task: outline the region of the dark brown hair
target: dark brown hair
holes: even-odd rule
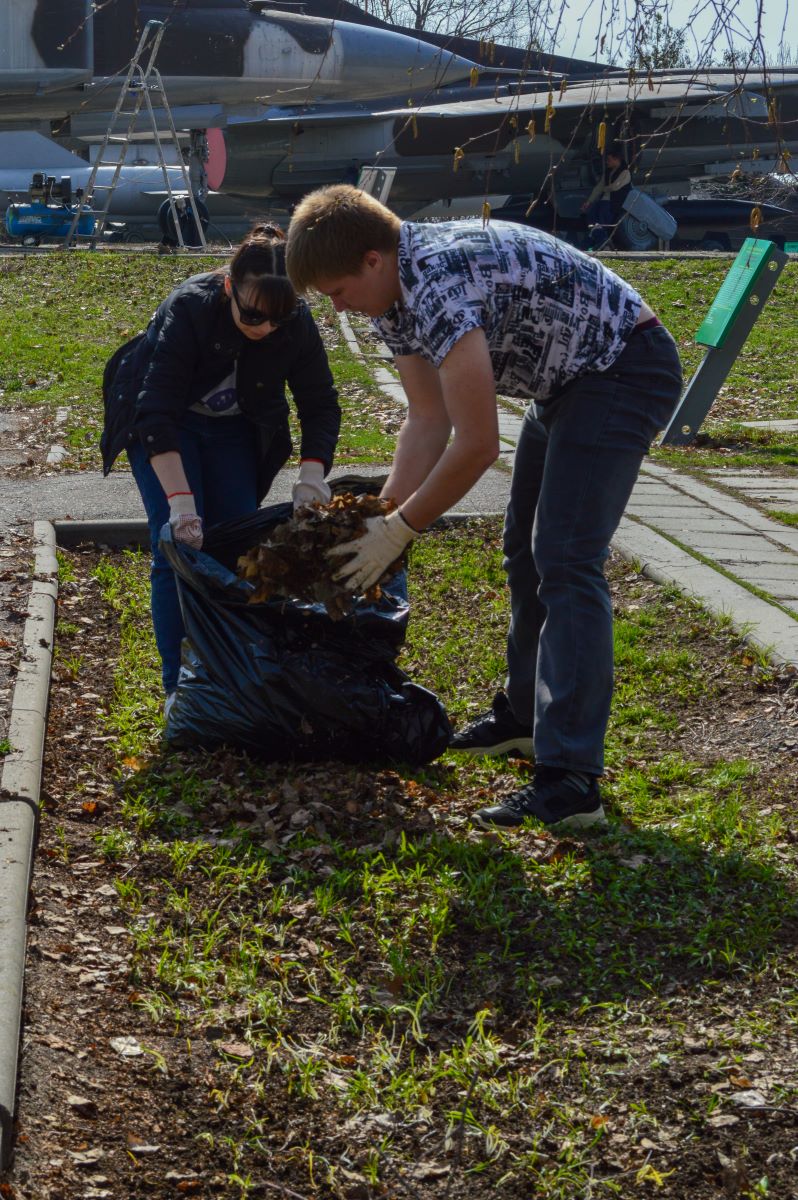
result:
[[[234,285],[239,289],[246,287],[248,291],[247,302],[267,312],[276,320],[284,320],[295,309],[297,300],[295,291],[286,273],[285,258],[285,232],[278,226],[271,223],[258,223],[250,230],[237,249],[225,273],[229,274]]]

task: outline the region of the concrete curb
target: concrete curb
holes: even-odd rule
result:
[[[148,524],[144,519],[100,519],[87,521],[77,520],[57,520],[52,523],[57,544],[67,547],[72,547],[89,542],[116,548],[126,546],[148,546],[150,539]]]
[[[0,1170],[6,1166],[11,1157],[26,948],[28,896],[37,829],[39,801],[57,595],[57,562],[55,552],[55,531],[49,522],[35,522],[33,529],[35,553],[33,578],[24,630],[21,661],[14,691],[9,726],[9,739],[13,749],[4,760],[0,785],[0,944],[4,948],[0,960]]]
[[[385,365],[373,363],[368,363],[374,380],[381,392],[403,409],[407,409],[408,405],[407,397],[402,385]],[[344,311],[336,313],[343,337],[351,353],[364,362],[368,362],[368,356],[366,356],[348,319]]]

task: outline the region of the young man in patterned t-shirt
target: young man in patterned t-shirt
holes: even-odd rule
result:
[[[375,581],[411,540],[467,493],[499,454],[497,393],[530,400],[518,442],[504,530],[504,552],[511,602],[506,689],[496,693],[491,710],[454,736],[452,747],[474,754],[501,754],[513,749],[535,757],[534,781],[475,816],[484,826],[516,826],[530,816],[548,825],[584,826],[605,821],[598,785],[612,688],[612,611],[602,564],[654,434],[667,425],[681,391],[681,369],[674,341],[635,290],[595,259],[542,232],[508,223],[472,221],[425,224],[403,222],[368,194],[339,184],[310,193],[296,208],[288,231],[287,268],[298,291],[312,286],[331,297],[336,310],[364,312],[392,351],[409,403],[384,493],[400,505],[390,516],[370,519],[366,535],[340,549],[352,556],[338,573],[362,591]]]

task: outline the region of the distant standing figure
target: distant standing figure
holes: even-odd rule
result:
[[[632,187],[631,173],[622,153],[614,148],[607,152],[602,177],[596,184],[587,200],[582,204],[580,211],[585,214],[593,228],[591,236],[591,245],[596,246],[601,245],[611,237],[613,228],[617,226],[624,213],[623,204]]]

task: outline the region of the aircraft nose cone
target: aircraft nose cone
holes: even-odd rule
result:
[[[336,26],[336,36],[340,37],[343,54],[343,76],[348,85],[356,83],[358,95],[388,96],[414,90],[419,86],[429,87],[468,78],[474,63],[466,59],[412,37],[386,30],[342,23]]]

